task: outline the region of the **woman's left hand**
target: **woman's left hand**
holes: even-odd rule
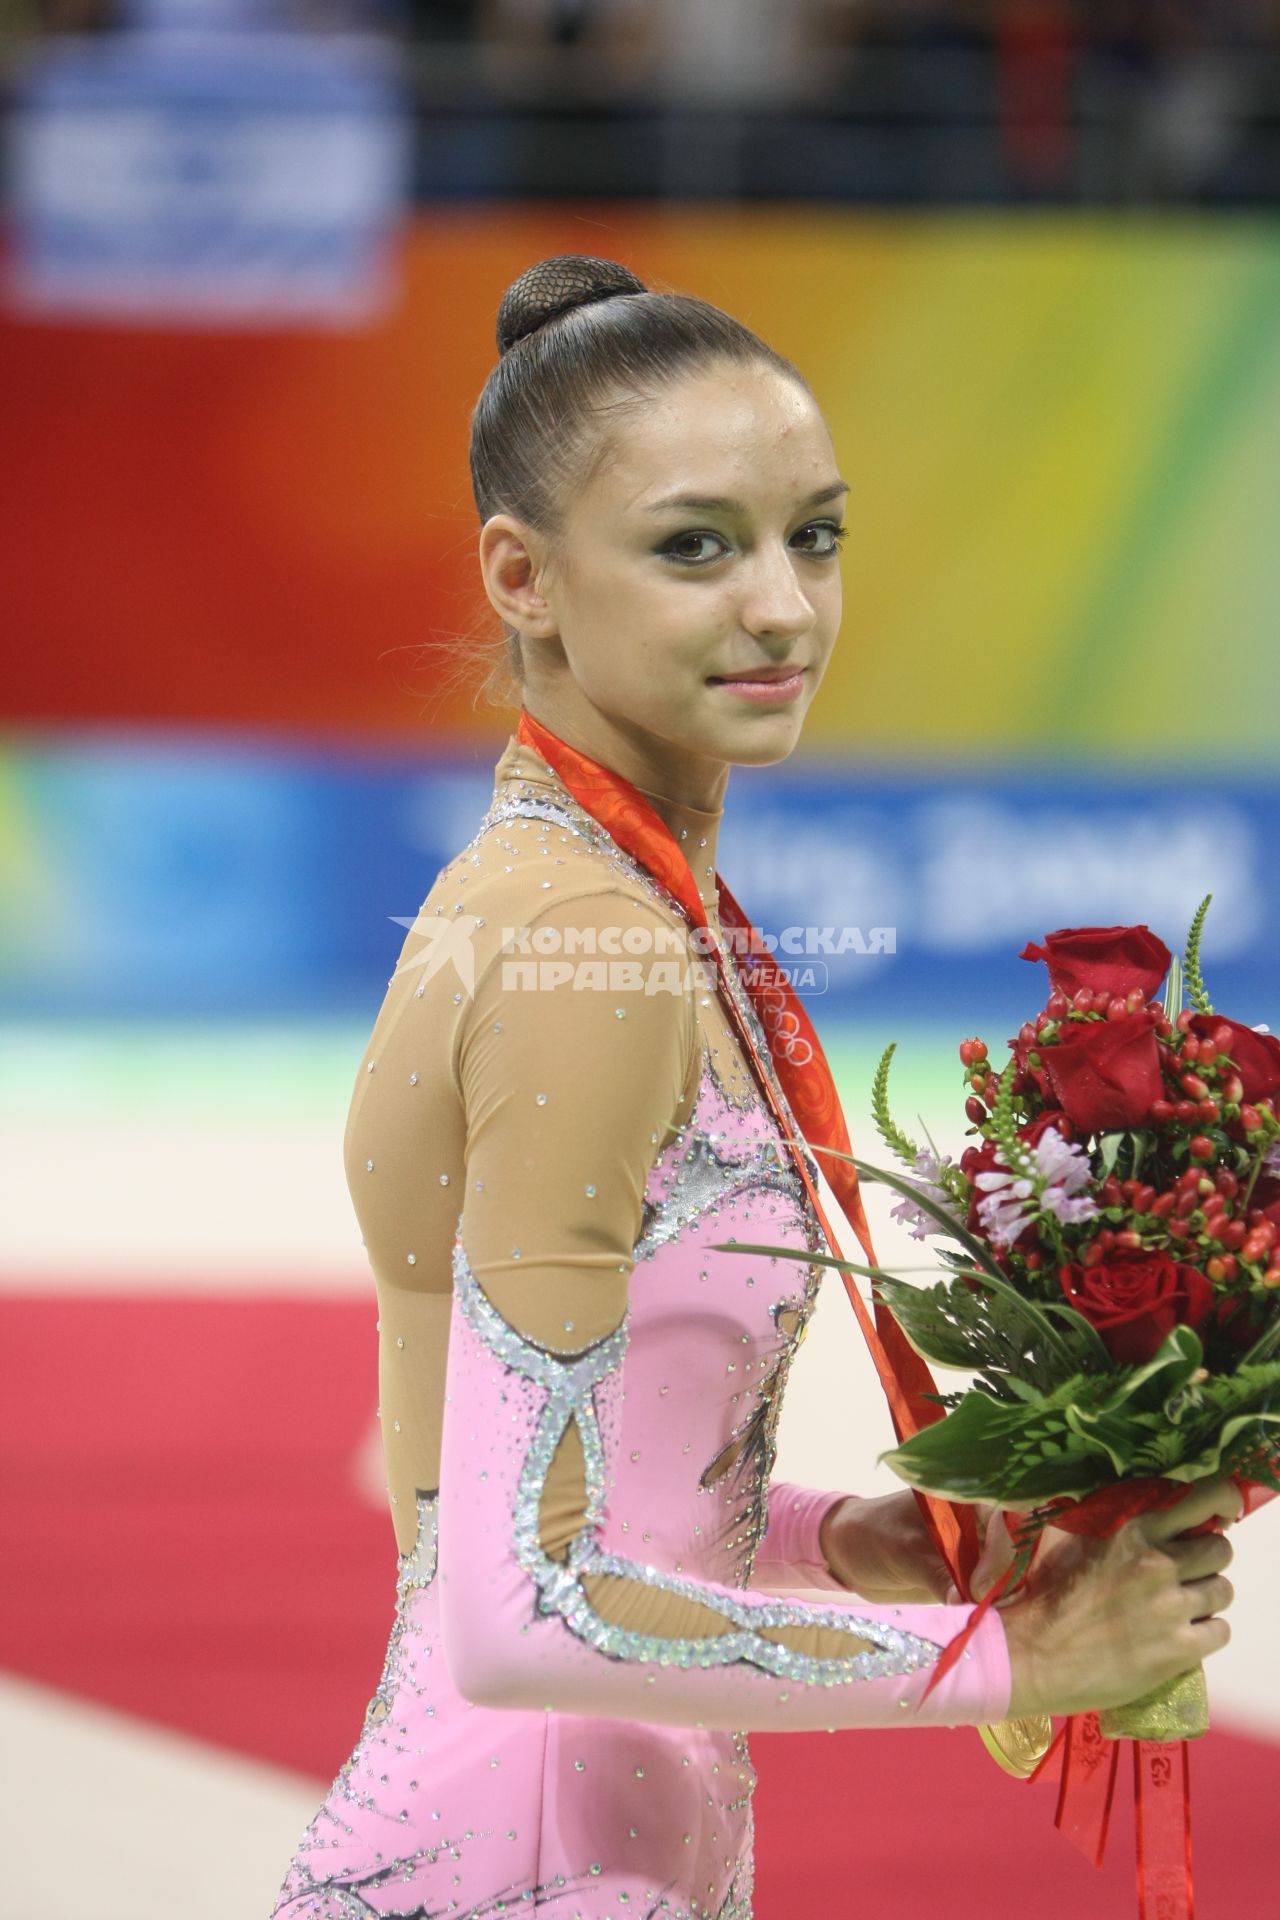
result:
[[[827,1511],[820,1530],[820,1548],[833,1575],[841,1584],[873,1603],[911,1603],[944,1601],[956,1598],[947,1569],[924,1526],[914,1495],[908,1490],[867,1498],[848,1497]]]

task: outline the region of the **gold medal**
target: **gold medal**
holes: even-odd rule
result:
[[[1033,1772],[1051,1745],[1053,1736],[1052,1723],[1048,1716],[1036,1715],[977,1727],[979,1734],[992,1758],[1007,1772],[1016,1778],[1025,1779]]]

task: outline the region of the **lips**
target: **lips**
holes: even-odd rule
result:
[[[752,669],[733,674],[708,676],[712,681],[717,683],[726,681],[770,683],[792,679],[804,669],[797,663],[785,667]]]

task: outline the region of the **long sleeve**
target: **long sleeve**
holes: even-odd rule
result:
[[[931,1667],[973,1611],[968,1605],[870,1605],[842,1591],[819,1604],[696,1578],[606,1548],[601,1534],[618,1462],[629,1331],[628,1291],[654,1157],[677,1135],[697,1048],[692,993],[669,991],[671,960],[648,956],[634,963],[641,984],[625,991],[595,974],[516,990],[498,958],[485,968],[455,1033],[453,1071],[467,1126],[465,1188],[454,1249],[439,1510],[441,1625],[445,1658],[459,1691],[478,1704],[745,1730],[987,1721],[1002,1715],[1011,1682],[1002,1623],[994,1610],[983,1619],[965,1655],[921,1706]],[[658,909],[605,895],[556,900],[534,918],[550,942],[616,925],[622,904],[629,926],[671,931]],[[816,1549],[817,1504],[776,1519],[780,1567]],[[698,1321],[691,1312],[685,1339],[698,1340]]]
[[[754,1585],[768,1592],[784,1592],[794,1587],[846,1590],[829,1569],[820,1546],[820,1528],[827,1513],[847,1497],[844,1493],[814,1489],[774,1479],[768,1488],[767,1527],[756,1554],[752,1576]]]

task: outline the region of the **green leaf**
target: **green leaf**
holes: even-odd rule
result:
[[[1104,1179],[1114,1171],[1121,1146],[1125,1138],[1124,1131],[1108,1131],[1097,1136],[1096,1146],[1099,1162],[1100,1177]]]
[[[1009,1506],[1035,1504],[1056,1496],[1084,1494],[1108,1478],[1105,1457],[1073,1435],[1060,1411],[1025,1404],[1009,1405],[971,1391],[955,1410],[880,1457],[908,1484],[933,1494],[967,1501],[993,1500]],[[1046,1456],[1041,1449],[1046,1441],[1063,1449]]]
[[[1089,1445],[1098,1449],[1108,1457],[1117,1477],[1123,1477],[1130,1467],[1143,1436],[1131,1420],[1105,1410],[1094,1412],[1070,1406],[1064,1414],[1070,1429]]]
[[[1177,1017],[1182,1008],[1182,965],[1177,955],[1172,955],[1166,983],[1164,1006],[1165,1017],[1172,1023],[1176,1023]]]

